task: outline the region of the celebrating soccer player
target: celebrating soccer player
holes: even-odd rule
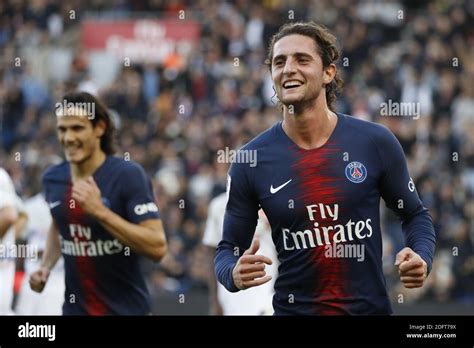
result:
[[[68,315],[144,315],[150,313],[150,303],[147,288],[139,266],[139,254],[158,261],[165,255],[167,246],[164,232],[155,201],[151,183],[142,168],[137,164],[114,157],[113,137],[114,129],[109,113],[103,104],[90,94],[82,92],[67,94],[64,98],[64,108],[59,102],[56,110],[58,139],[65,152],[66,161],[47,170],[43,178],[44,191],[53,219],[40,269],[31,275],[30,284],[33,290],[41,292],[45,285],[50,271],[62,253],[64,258],[66,287],[63,314]]]
[[[323,314],[388,314],[392,312],[382,268],[382,247],[379,206],[380,198],[400,217],[407,246],[399,252],[395,261],[402,282],[406,288],[422,287],[430,271],[435,247],[435,235],[430,215],[420,200],[408,172],[403,150],[394,136],[386,127],[332,111],[336,92],[341,83],[335,64],[339,56],[335,37],[325,28],[314,23],[293,23],[284,25],[272,38],[269,49],[268,62],[275,90],[283,110],[283,121],[279,122],[244,146],[241,150],[257,152],[257,165],[251,166],[245,163],[233,163],[229,172],[228,198],[224,223],[223,238],[218,247],[215,262],[216,273],[220,282],[230,291],[237,291],[267,283],[272,278],[265,273],[265,265],[272,261],[263,255],[255,255],[259,246],[251,244],[260,207],[264,210],[272,228],[272,236],[280,259],[279,275],[276,281],[273,302],[275,314]]]

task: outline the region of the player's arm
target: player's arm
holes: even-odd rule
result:
[[[13,226],[15,233],[15,239],[20,239],[27,225],[28,221],[28,216],[25,211],[21,211],[18,215],[18,218],[13,225]]]
[[[134,251],[155,261],[160,261],[165,255],[167,250],[167,246],[165,234],[162,223],[160,219],[151,219],[143,221],[137,224],[128,221],[104,206],[103,208],[91,212],[92,214],[102,226],[114,236],[123,244],[128,246]]]
[[[16,205],[18,213],[18,217],[14,224],[13,223],[13,227],[15,234],[15,239],[20,239],[27,225],[28,221],[28,216],[23,202],[21,198],[17,196],[16,199]]]
[[[431,217],[428,211],[423,205],[418,195],[413,181],[409,175],[403,150],[399,142],[391,132],[384,128],[379,140],[380,143],[378,147],[385,169],[380,185],[381,194],[387,206],[397,214],[402,222],[402,228],[405,238],[407,247],[403,249],[397,254],[395,264],[399,269],[400,279],[406,288],[420,288],[431,270],[435,247],[436,239]]]
[[[7,232],[14,224],[18,218],[18,214],[17,210],[13,205],[9,205],[2,208],[0,208],[0,239],[2,239]]]
[[[252,241],[257,223],[259,206],[257,197],[252,193],[254,192],[247,176],[245,164],[240,164],[234,163],[229,172],[228,195],[229,195],[224,218],[223,233],[223,239],[218,245],[215,260],[215,271],[219,282],[225,286],[230,292],[234,292],[263,284],[271,280],[271,276],[267,276],[265,272],[265,264],[272,264],[271,259],[262,255],[255,255],[259,247],[259,240]]]
[[[16,195],[14,186],[12,181],[10,177],[6,171],[0,168],[0,238],[1,240],[4,236],[17,220],[18,218],[18,211],[17,207],[18,199]]]
[[[142,169],[137,166],[130,166],[122,173],[123,181],[118,183],[123,189],[122,196],[126,206],[126,219],[112,211],[103,204],[100,190],[92,177],[75,183],[72,190],[72,198],[77,201],[85,212],[92,216],[109,232],[123,244],[130,247],[134,251],[155,261],[160,261],[166,253],[167,249],[166,237],[163,226],[158,214],[152,191],[151,185]]]
[[[59,234],[59,230],[57,225],[53,220],[48,233],[46,244],[41,262],[41,265],[39,269],[31,274],[29,282],[31,289],[37,292],[42,292],[47,281],[51,270],[59,259],[61,255],[60,241]]]

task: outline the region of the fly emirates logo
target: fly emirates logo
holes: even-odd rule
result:
[[[109,240],[103,240],[99,239],[95,240],[91,240],[92,236],[91,228],[87,226],[83,226],[78,224],[69,224],[69,230],[72,240],[64,240],[61,236],[61,250],[65,255],[78,256],[85,256],[92,257],[116,254],[122,252],[124,247],[117,239]]]
[[[314,227],[303,231],[291,231],[287,228],[282,228],[284,249],[289,251],[302,249],[313,248],[319,246],[336,244],[343,242],[352,241],[356,238],[361,239],[367,238],[372,236],[372,232],[371,219],[356,221],[349,220],[346,224],[336,224],[338,219],[339,208],[338,204],[330,205],[325,205],[321,203],[306,206],[309,218]],[[317,217],[320,222],[325,221],[324,226],[320,226],[320,223],[316,221]]]

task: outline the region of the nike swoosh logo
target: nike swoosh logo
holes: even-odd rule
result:
[[[285,183],[275,188],[274,189],[272,184],[270,188],[270,193],[273,194],[277,192],[287,185],[289,183],[293,180],[291,179],[289,180]]]
[[[57,201],[55,202],[49,203],[49,208],[52,209],[53,209],[61,204],[61,201]]]

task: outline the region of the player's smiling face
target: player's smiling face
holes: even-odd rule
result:
[[[322,61],[317,51],[316,44],[314,40],[310,37],[298,34],[292,34],[282,38],[275,43],[273,49],[273,58],[271,64],[271,70],[272,78],[279,100],[285,105],[292,105],[311,100],[317,98],[323,87],[323,83],[327,83],[325,79]]]
[[[57,118],[57,132],[59,141],[64,150],[67,161],[76,164],[81,164],[91,157],[95,151],[100,151],[100,139],[104,132],[103,126],[99,123],[94,127],[91,121],[87,117],[79,116],[63,116]]]

